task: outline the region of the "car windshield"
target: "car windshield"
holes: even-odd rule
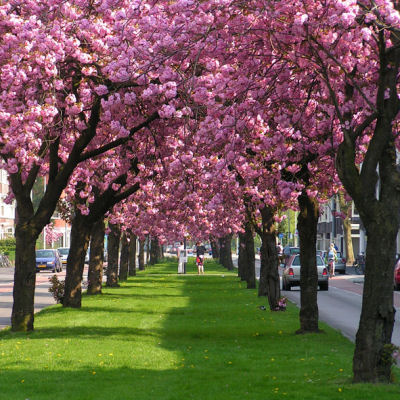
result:
[[[51,258],[55,256],[54,251],[50,250],[37,250],[36,253],[36,257],[45,258]]]
[[[59,249],[58,250],[61,255],[68,255],[69,251],[69,248],[61,248]]]
[[[292,266],[300,266],[300,256],[298,255],[294,257],[292,264]],[[325,264],[320,256],[318,256],[317,254],[316,259],[317,266],[325,266]]]

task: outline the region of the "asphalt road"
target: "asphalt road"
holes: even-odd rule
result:
[[[342,332],[343,335],[354,342],[358,328],[361,310],[362,301],[363,277],[356,275],[339,275],[330,279],[329,291],[318,291],[318,298],[319,319]],[[400,347],[400,323],[399,319],[400,311],[400,292],[394,292],[394,302],[396,310],[396,317],[392,339],[392,343]],[[289,300],[300,306],[300,288],[296,287],[289,291],[282,292]]]
[[[0,268],[0,330],[11,325],[11,316],[13,301],[13,294],[14,268]],[[36,274],[36,283],[34,304],[36,312],[50,305],[56,304],[52,296],[48,291],[49,285],[48,278],[55,274],[51,272],[41,272]],[[65,278],[65,271],[56,274],[60,280]]]

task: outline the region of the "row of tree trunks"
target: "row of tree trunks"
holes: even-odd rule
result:
[[[222,265],[229,270],[233,270],[234,268],[232,257],[231,246],[232,234],[229,234],[219,239],[219,246],[220,254],[219,261],[221,265]]]
[[[267,296],[270,309],[275,310],[279,309],[280,289],[280,281],[278,268],[279,264],[278,255],[276,245],[276,228],[274,218],[274,210],[270,207],[266,206],[260,210],[262,221],[261,230],[258,226],[256,228],[261,239],[261,263],[259,284],[258,293],[259,296]]]

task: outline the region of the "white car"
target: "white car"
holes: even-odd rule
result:
[[[67,261],[68,256],[70,248],[64,247],[57,249],[60,255],[61,260],[63,268],[64,267],[66,267]]]
[[[290,290],[294,286],[300,286],[300,273],[301,269],[300,262],[300,255],[296,254],[290,256],[286,263],[286,266],[282,273],[282,290]],[[318,278],[318,283],[320,290],[325,291],[329,289],[329,277],[327,269],[325,263],[321,257],[317,254],[316,258]]]

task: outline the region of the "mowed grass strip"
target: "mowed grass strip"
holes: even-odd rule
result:
[[[59,305],[50,307],[37,314],[35,320],[35,331],[29,334],[13,333],[7,330],[0,333],[0,399],[58,400],[125,399],[151,400],[280,399],[400,399],[399,374],[397,368],[394,374],[395,383],[391,385],[351,384],[351,370],[354,345],[334,330],[321,324],[324,334],[294,335],[299,326],[297,308],[290,304],[286,312],[272,312],[260,309],[259,305],[266,305],[266,300],[258,298],[255,290],[247,290],[233,272],[229,272],[212,261],[205,262],[205,276],[198,276],[192,259],[184,276],[176,275],[177,263],[169,261],[150,267],[116,288],[105,290],[102,296],[84,296],[82,309],[64,309]]]

